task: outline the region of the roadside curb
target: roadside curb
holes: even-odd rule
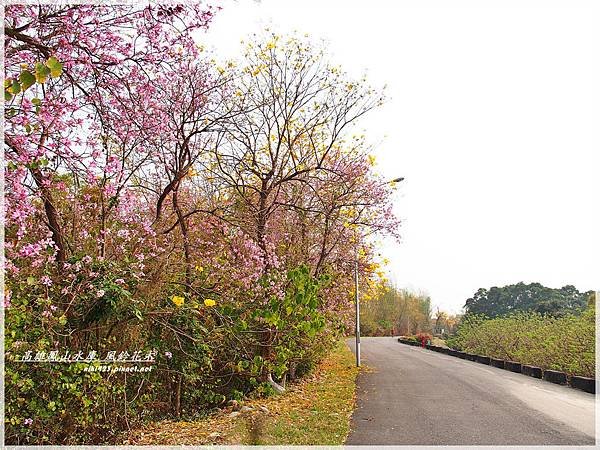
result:
[[[490,364],[491,366],[500,368],[504,369],[505,367],[505,361],[500,359],[492,358],[490,360]]]
[[[505,364],[505,369],[516,373],[522,373],[522,364],[517,362],[510,361],[506,361]]]
[[[570,381],[572,387],[578,389],[583,390],[589,393],[595,394],[595,379],[586,377],[577,376],[573,376]]]
[[[534,377],[540,379],[542,378],[542,370],[540,367],[527,365],[523,365],[521,373],[525,375]]]
[[[483,364],[490,365],[491,359],[490,357],[480,355],[476,355],[476,362],[482,363]]]
[[[487,356],[471,354],[453,349],[427,344],[424,348],[440,353],[483,364],[489,365],[516,373],[518,373],[561,385],[569,385],[573,388],[593,394],[595,394],[595,379],[581,376],[570,376],[563,372],[548,369],[544,370],[540,367],[528,365],[513,361],[506,361],[501,359],[493,358]],[[418,342],[411,341],[406,339],[398,338],[398,342],[408,345],[422,347]]]
[[[543,373],[543,379],[550,382],[557,384],[567,384],[567,376],[565,373],[557,371],[551,370],[545,370]]]

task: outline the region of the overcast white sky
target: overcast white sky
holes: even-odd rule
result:
[[[598,2],[573,0],[563,1],[440,1],[266,0],[227,2],[203,40],[225,58],[238,53],[241,39],[268,26],[282,34],[296,30],[327,41],[332,60],[359,77],[365,70],[372,85],[387,85],[388,103],[360,124],[372,141],[379,143],[375,152],[380,170],[389,177],[405,176],[396,196],[396,212],[403,219],[401,244],[386,243],[383,252],[391,261],[388,272],[399,286],[429,292],[434,306],[456,313],[478,288],[537,281],[554,288],[573,283],[580,290],[599,290],[599,170],[600,36],[592,27],[598,23]]]

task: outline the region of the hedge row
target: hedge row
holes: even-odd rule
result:
[[[464,317],[456,333],[446,341],[446,345],[465,352],[479,354],[507,361],[518,361],[522,364],[540,367],[544,370],[553,370],[563,372],[571,376],[579,376],[595,378],[595,309],[591,307],[580,314],[557,317],[531,312],[519,312],[506,316],[491,319],[484,316],[468,315]]]

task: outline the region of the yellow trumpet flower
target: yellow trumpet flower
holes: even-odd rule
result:
[[[181,307],[184,303],[185,301],[184,297],[180,296],[173,296],[171,300],[177,307]]]

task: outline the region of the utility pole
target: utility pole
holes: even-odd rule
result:
[[[356,252],[355,257],[354,277],[355,279],[355,308],[356,314],[355,325],[356,347],[356,366],[360,367],[361,363],[360,346],[360,313],[358,283],[358,277],[359,279],[358,270],[358,252]]]
[[[356,236],[355,262],[354,266],[355,290],[355,336],[356,342],[355,346],[356,354],[356,366],[359,367],[361,366],[360,337],[360,313],[359,290],[358,256],[358,236]],[[405,177],[400,177],[385,183],[397,183],[403,181]]]

